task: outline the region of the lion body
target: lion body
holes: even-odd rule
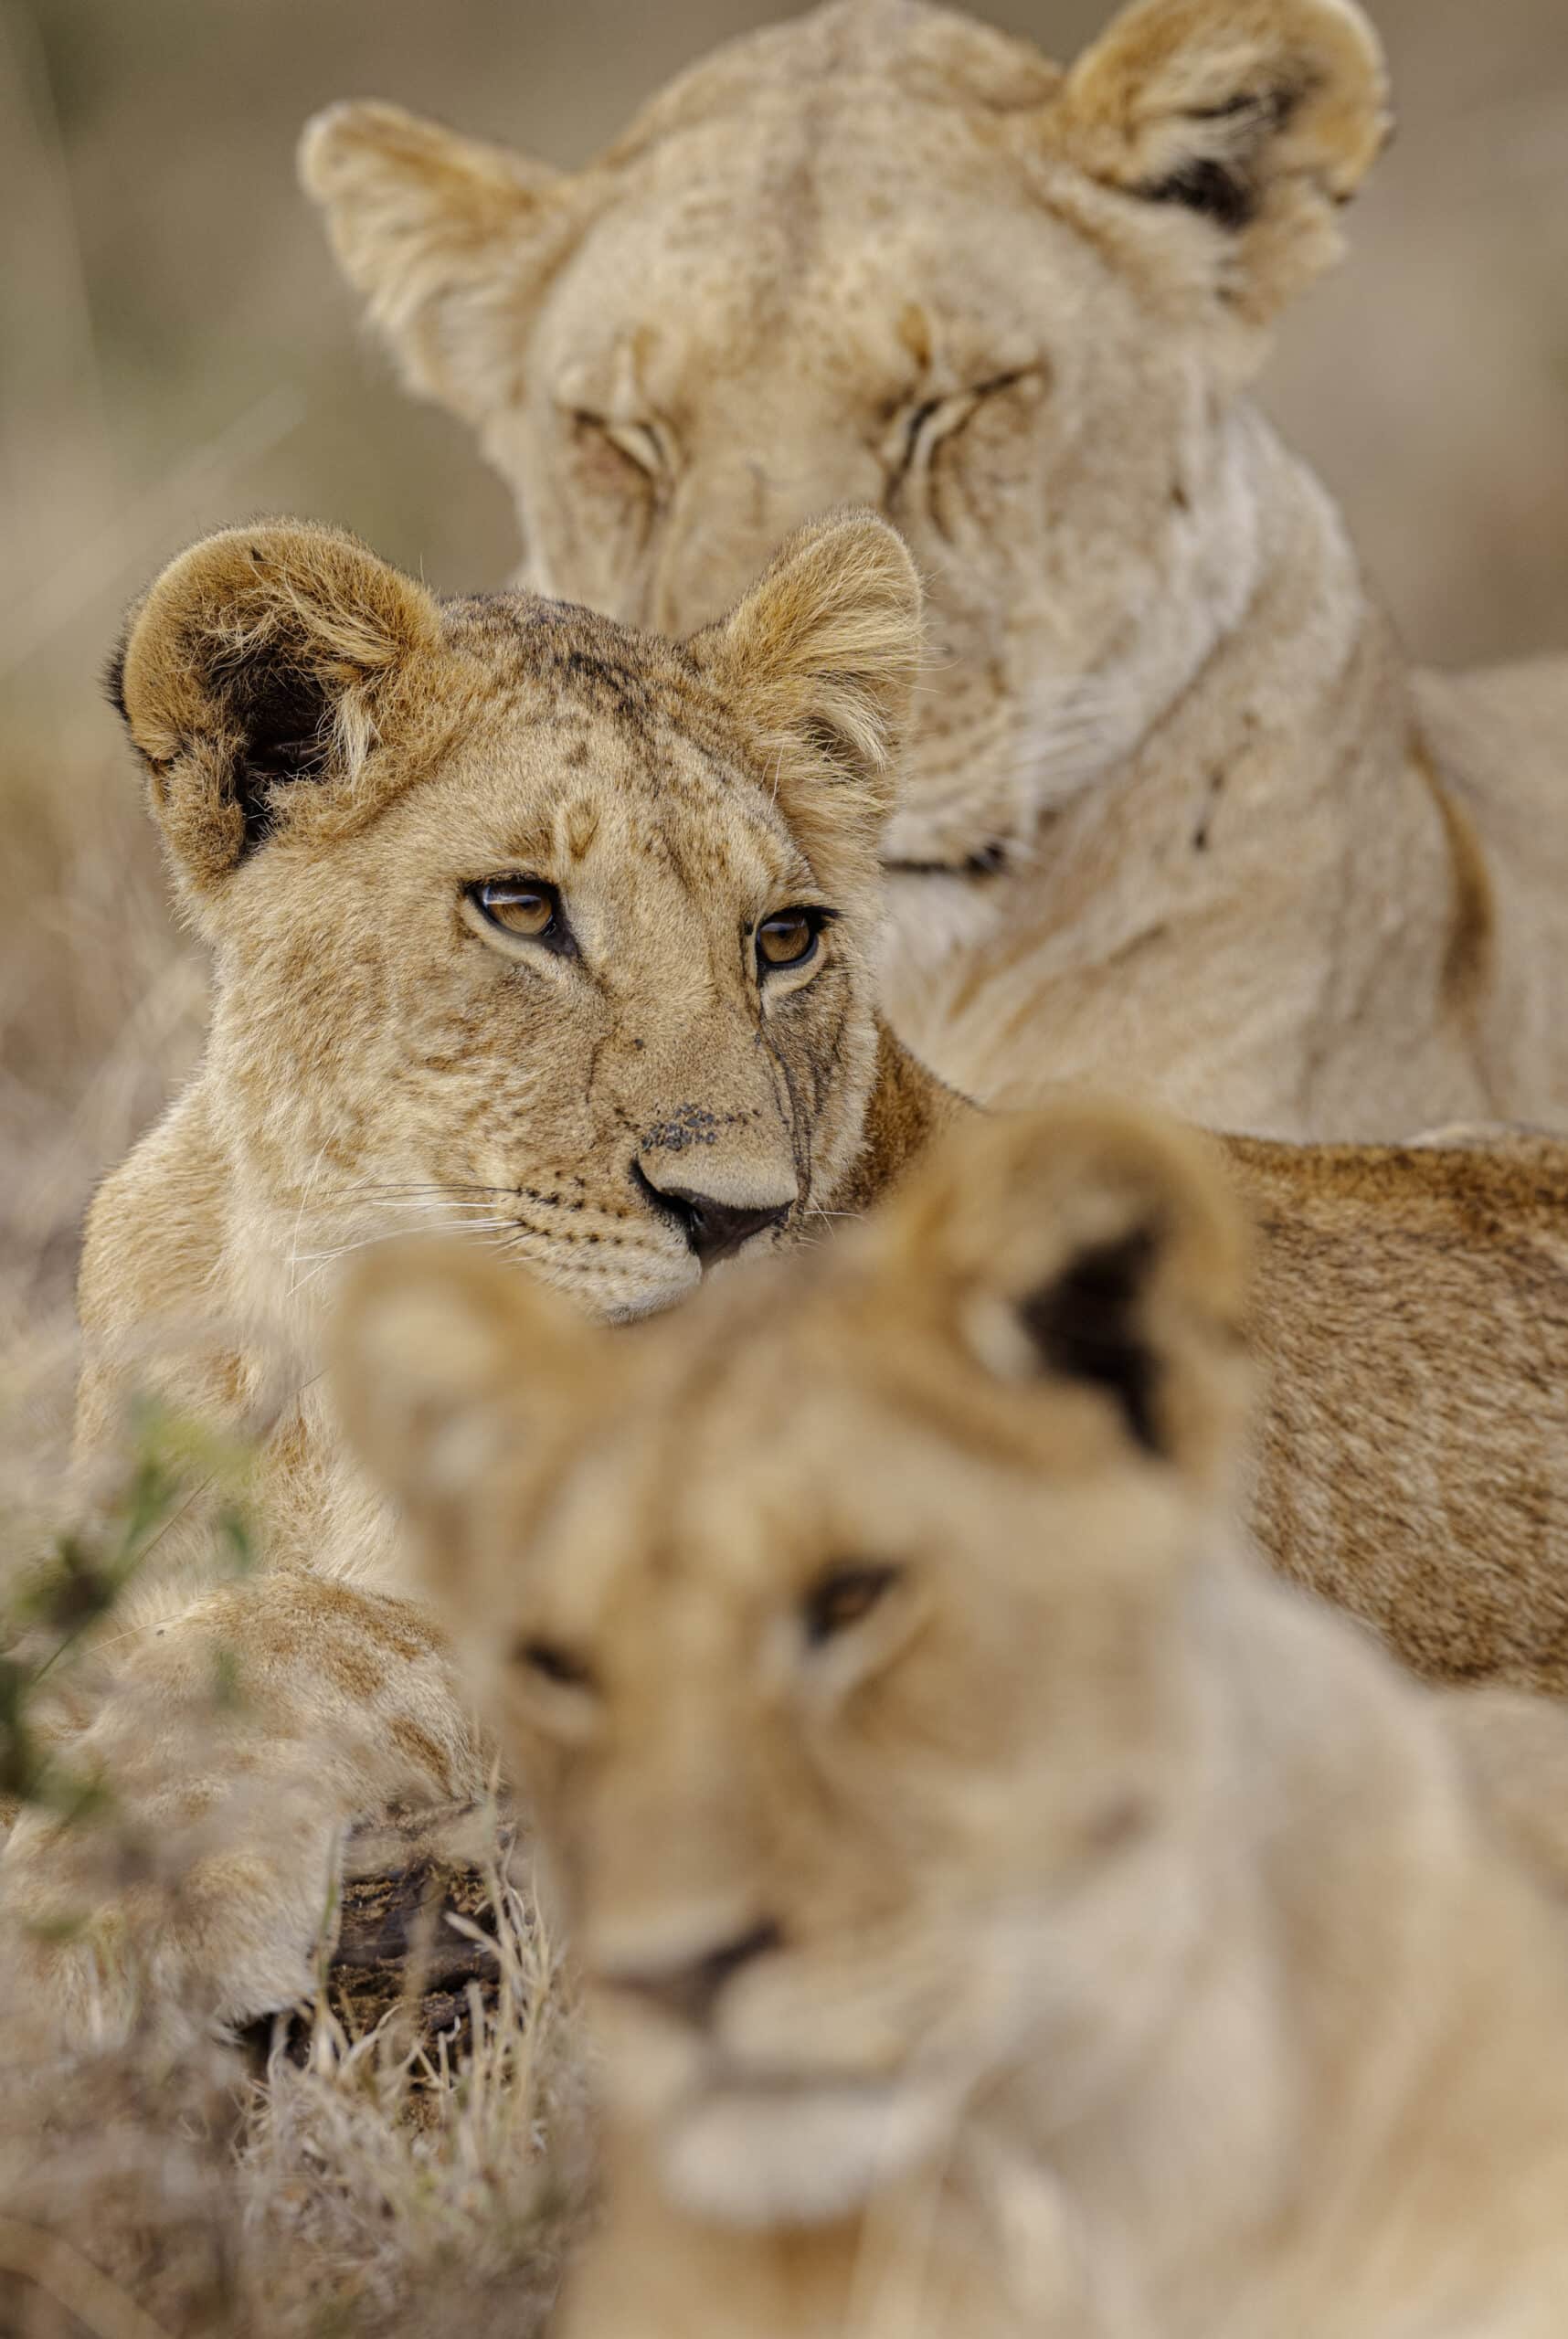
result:
[[[900,803],[886,837],[893,900],[884,996],[900,1035],[945,1079],[984,1102],[1027,1103],[1060,1078],[1113,1081],[1207,1124],[1288,1137],[1391,1138],[1457,1117],[1568,1121],[1568,1021],[1560,1011],[1568,919],[1567,663],[1457,680],[1411,674],[1326,493],[1246,401],[1273,318],[1337,252],[1336,210],[1372,163],[1388,122],[1383,68],[1370,25],[1346,0],[1271,0],[1247,10],[1143,0],[1065,73],[1024,43],[914,0],[845,0],[726,47],[680,79],[588,170],[564,175],[375,104],[334,108],[307,133],[302,166],[344,264],[417,388],[464,414],[516,497],[531,583],[676,632],[712,614],[804,516],[843,500],[882,507],[904,533],[928,582],[930,662]]]
[[[214,1001],[207,1052],[194,1082],[97,1193],[79,1287],[86,1346],[78,1439],[89,1482],[122,1450],[129,1399],[151,1390],[180,1417],[260,1437],[250,1489],[262,1568],[236,1586],[207,1503],[176,1514],[120,1599],[108,1679],[77,1731],[77,1758],[116,1775],[134,1819],[230,1832],[254,1853],[201,1855],[185,1901],[158,1927],[145,1977],[161,2005],[243,2016],[301,1994],[343,1829],[397,1796],[440,1804],[481,1792],[484,1764],[433,1641],[399,1603],[391,1520],[344,1447],[318,1359],[337,1258],[414,1223],[450,1226],[516,1249],[590,1313],[619,1318],[670,1304],[706,1271],[695,1231],[705,1212],[753,1213],[760,1242],[809,1238],[887,1189],[953,1100],[882,1031],[872,1003],[879,789],[918,638],[918,587],[896,538],[872,518],[819,531],[768,593],[685,651],[524,595],[443,605],[332,531],[265,526],[209,540],[172,566],[132,619],[119,690],[184,907],[213,945]],[[77,2026],[132,2018],[137,1979],[122,1950],[159,1896],[103,1886],[101,1843],[37,1810],[21,1816],[5,1851],[6,1908],[35,1923],[97,1905],[95,1932],[29,1949],[37,1995]],[[473,906],[474,883],[513,872],[559,889],[558,945],[494,930]],[[803,966],[770,971],[757,958],[756,928],[797,896],[824,906]],[[242,1720],[180,1709],[232,1667]],[[266,1778],[286,1828],[257,1818]]]
[[[1526,1744],[1549,1801],[1568,1761],[1568,1720],[1521,1699],[1468,1709],[1509,1825],[1499,1828],[1456,1752],[1448,1701],[1413,1681],[1341,1619],[1267,1577],[1242,1551],[1234,1504],[1243,1252],[1212,1158],[1108,1108],[1077,1105],[954,1132],[881,1218],[819,1259],[781,1262],[618,1345],[437,1246],[366,1265],[345,1306],[337,1354],[353,1434],[404,1504],[426,1584],[536,1814],[602,2034],[611,2133],[607,2214],[567,2302],[565,2330],[599,2339],[978,2334],[984,2339],[1305,2339],[1549,2338],[1568,2311],[1568,1976],[1562,1902],[1541,1887],[1562,1832],[1531,1828]]]

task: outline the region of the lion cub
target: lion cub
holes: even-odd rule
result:
[[[840,1243],[731,1279],[673,1317],[613,1338],[461,1247],[373,1254],[345,1298],[334,1365],[352,1437],[405,1506],[424,1574],[540,1819],[609,2044],[609,2213],[570,2296],[567,2330],[601,2339],[733,2334],[1088,2332],[1186,2339],[1557,2339],[1568,2322],[1568,1963],[1559,1916],[1473,1804],[1437,1699],[1335,1615],[1271,1580],[1240,1548],[1234,1486],[1245,1414],[1245,1244],[1200,1143],[1118,1108],[1068,1101],[1048,1114],[954,1129],[882,1214]]]

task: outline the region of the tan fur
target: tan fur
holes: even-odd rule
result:
[[[464,413],[517,498],[530,583],[678,632],[722,606],[803,516],[844,498],[883,507],[905,534],[929,584],[932,651],[906,792],[887,840],[895,876],[885,993],[900,1035],[956,1086],[989,1101],[1028,1102],[1056,1078],[1113,1079],[1201,1120],[1285,1136],[1391,1138],[1453,1118],[1568,1119],[1568,1022],[1559,1010],[1568,943],[1567,664],[1455,680],[1409,674],[1328,498],[1245,398],[1274,318],[1339,252],[1338,210],[1372,164],[1389,124],[1385,69],[1371,24],[1351,0],[1140,0],[1065,73],[1025,44],[916,0],[842,0],[717,51],[673,85],[586,171],[557,174],[372,103],[334,107],[307,131],[302,165],[344,265],[417,390]]]
[[[1494,1131],[1486,1146],[1294,1147],[1233,1139],[1226,1157],[1263,1235],[1251,1329],[1265,1373],[1258,1427],[1253,1532],[1277,1567],[1368,1622],[1420,1673],[1449,1681],[1500,1677],[1523,1688],[1568,1692],[1568,1144]]]
[[[728,619],[679,649],[524,594],[444,605],[341,534],[284,523],[224,533],[175,560],[132,617],[116,683],[183,906],[214,951],[212,1032],[198,1076],[96,1197],[79,1289],[88,1350],[79,1415],[84,1465],[115,1447],[131,1391],[149,1385],[203,1419],[268,1428],[255,1489],[268,1571],[250,1586],[214,1591],[222,1559],[200,1508],[174,1521],[122,1603],[110,1678],[76,1757],[114,1777],[136,1829],[228,1811],[230,1834],[255,1843],[241,1879],[207,1862],[147,1955],[145,1977],[164,2003],[186,2002],[206,1976],[226,2016],[288,2001],[309,1983],[304,1952],[327,1909],[335,1836],[395,1793],[458,1797],[482,1785],[482,1763],[428,1632],[399,1627],[385,1508],[344,1457],[314,1359],[335,1257],[421,1220],[484,1233],[596,1315],[627,1317],[680,1297],[703,1270],[652,1189],[780,1212],[756,1244],[816,1235],[886,1185],[954,1103],[878,1030],[871,998],[878,841],[918,645],[918,585],[898,538],[873,516],[846,516],[807,532]],[[30,1922],[102,1900],[92,1939],[35,1944],[30,1960],[72,2021],[130,2018],[133,1977],[125,1946],[155,1897],[103,1876],[95,1831],[33,1818],[17,1827],[5,1856],[4,1900]],[[508,873],[553,880],[568,905],[577,958],[486,932],[462,889]],[[804,900],[837,910],[809,966],[758,978],[752,931],[771,912]],[[213,1730],[218,1667],[233,1666],[240,1726]],[[248,1827],[234,1804],[271,1788],[279,1825]]]
[[[1482,1810],[1449,1741],[1446,1701],[1410,1681],[1331,1613],[1269,1580],[1239,1550],[1233,1487],[1243,1396],[1241,1242],[1213,1166],[1195,1145],[1118,1109],[1065,1102],[1049,1114],[956,1131],[881,1217],[822,1254],[777,1263],[616,1342],[451,1245],[385,1252],[359,1268],[338,1324],[335,1367],[350,1431],[403,1502],[427,1581],[540,1821],[604,2036],[611,2132],[607,2216],[564,2311],[571,2339],[964,2335],[972,2339],[1554,2339],[1568,2316],[1568,1970],[1561,1913]],[[826,1587],[869,1567],[884,1578],[824,1630]],[[1562,1771],[1568,1720],[1544,1705],[1530,1718]]]

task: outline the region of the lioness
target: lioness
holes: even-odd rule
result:
[[[1339,1618],[1271,1582],[1242,1556],[1234,1510],[1245,1309],[1239,1221],[1198,1146],[1118,1108],[1063,1102],[1053,1112],[954,1131],[882,1214],[827,1252],[763,1268],[625,1341],[581,1325],[552,1296],[447,1245],[384,1252],[359,1267],[338,1319],[337,1382],[349,1429],[405,1507],[421,1568],[537,1814],[604,2024],[613,2122],[609,2210],[566,2316],[583,2339],[854,2334],[1138,2334],[1138,2339],[1556,2339],[1568,2323],[1568,1973],[1561,1915],[1476,1809],[1445,1731],[1445,1701],[1408,1680]],[[1009,2191],[1059,2249],[1076,2243],[1081,2297],[1048,2249],[1054,2315],[1007,2262]]]
[[[436,1638],[397,1592],[385,1505],[348,1460],[316,1361],[337,1258],[416,1218],[494,1239],[592,1315],[624,1319],[669,1306],[736,1253],[825,1235],[885,1192],[960,1103],[879,1032],[873,1004],[878,848],[918,644],[918,591],[908,554],[887,524],[866,513],[807,530],[725,621],[679,647],[524,594],[444,603],[334,532],[290,524],[225,532],[176,559],[132,620],[117,686],[181,898],[214,950],[212,1035],[198,1077],[97,1196],[82,1269],[84,1455],[111,1442],[128,1389],[149,1377],[183,1408],[223,1422],[273,1408],[257,1482],[268,1569],[242,1584],[214,1586],[210,1536],[175,1520],[130,1597],[111,1691],[86,1719],[81,1759],[101,1763],[150,1833],[243,1797],[152,1955],[154,1986],[173,2004],[216,1974],[226,2014],[264,2010],[302,1988],[341,1827],[392,1796],[463,1796],[483,1770]],[[1525,1141],[1413,1153],[1234,1143],[1230,1154],[1265,1222],[1256,1330],[1272,1375],[1255,1513],[1279,1564],[1330,1587],[1430,1672],[1568,1687],[1568,1476],[1560,1394],[1568,1374],[1568,1147]],[[58,1836],[35,1814],[13,1836],[0,1900],[37,1917],[82,1900],[90,1831]],[[37,1944],[39,1995],[130,2005],[116,1910],[90,1941]],[[248,1687],[217,1771],[205,1749],[173,1759],[166,1716],[224,1664]]]
[[[375,103],[334,107],[307,131],[302,165],[339,256],[415,388],[466,416],[517,498],[530,584],[676,632],[712,615],[802,517],[845,498],[883,507],[906,535],[929,583],[933,654],[906,788],[887,837],[893,913],[884,996],[900,1035],[966,1094],[1022,1103],[1063,1075],[1125,1085],[1209,1124],[1287,1136],[1389,1138],[1456,1117],[1568,1120],[1568,662],[1458,680],[1409,674],[1324,489],[1278,441],[1245,397],[1277,316],[1339,252],[1338,212],[1376,157],[1390,120],[1383,62],[1371,24],[1351,0],[1141,0],[1065,72],[1025,44],[916,0],[842,0],[722,49],[675,82],[586,171],[565,175]]]

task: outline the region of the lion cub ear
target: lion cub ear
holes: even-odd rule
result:
[[[335,103],[308,122],[298,147],[301,184],[324,214],[335,258],[349,280],[366,299],[371,321],[396,355],[409,387],[477,423],[518,396],[531,291],[586,221],[586,183],[381,102]]]
[[[178,870],[198,898],[209,894],[290,816],[290,791],[302,785],[353,788],[382,729],[397,679],[411,660],[440,647],[441,619],[434,598],[343,533],[306,524],[282,522],[225,531],[197,544],[169,565],[133,611],[109,674],[109,691],[151,776],[154,810]]]
[[[788,538],[763,576],[727,617],[691,638],[687,651],[722,691],[730,712],[751,735],[759,768],[813,863],[826,871],[845,862],[872,864],[895,801],[896,764],[904,744],[921,652],[922,593],[914,561],[896,531],[870,510],[844,509],[809,524]]]
[[[1265,323],[1339,256],[1336,209],[1353,195],[1384,143],[1392,122],[1385,61],[1373,26],[1354,0],[1138,0],[1073,67],[1049,114],[1058,144],[1089,176],[1141,201],[1192,215],[1210,235],[1221,295],[1252,322]]]
[[[559,1296],[514,1267],[451,1236],[415,1238],[372,1246],[358,1256],[343,1280],[330,1320],[327,1350],[332,1393],[350,1444],[414,1527],[414,1559],[431,1594],[459,1595],[473,1558],[476,1525],[503,1496],[519,1494],[530,1472],[577,1417],[601,1408],[614,1360],[602,1354],[609,1337],[574,1315]],[[526,1519],[503,1519],[501,1540],[521,1541]]]
[[[1221,1481],[1234,1455],[1248,1381],[1243,1343],[1249,1242],[1218,1158],[1197,1134],[1116,1103],[1067,1097],[1041,1111],[967,1122],[946,1138],[890,1207],[880,1233],[885,1266],[937,1315],[945,1339],[991,1381],[1049,1395],[1068,1387],[1092,1395],[1123,1443],[1204,1483]]]

